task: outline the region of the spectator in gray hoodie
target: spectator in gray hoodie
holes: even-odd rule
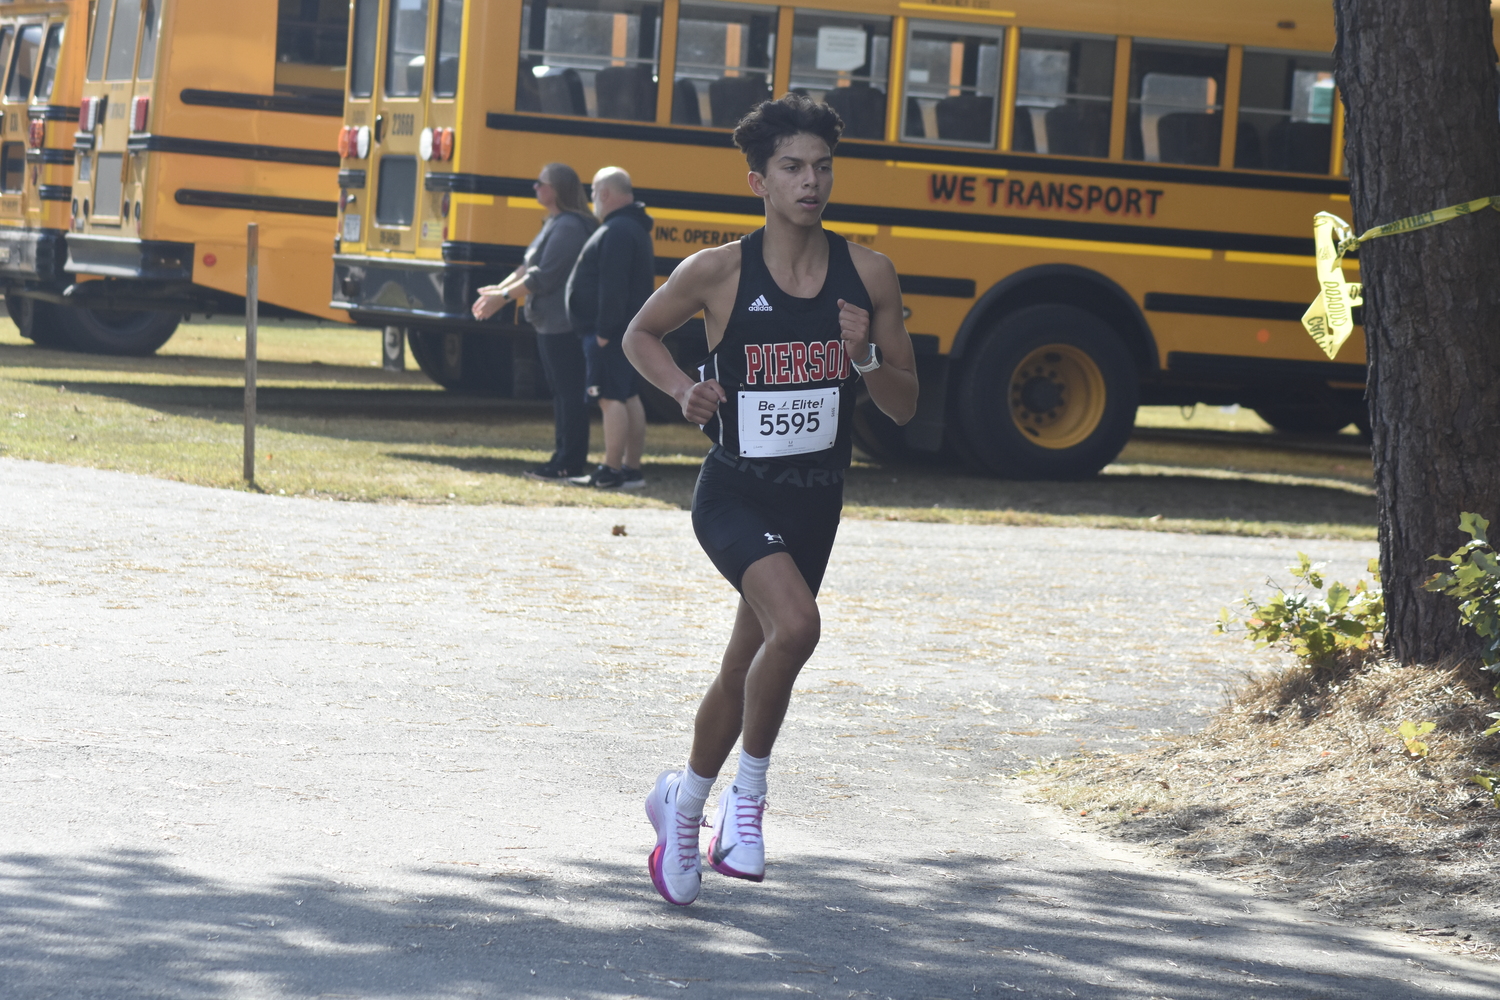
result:
[[[549,461],[525,474],[531,478],[558,483],[585,472],[589,439],[584,353],[567,313],[566,292],[568,279],[582,248],[599,223],[588,209],[579,175],[565,163],[551,163],[542,168],[534,187],[538,201],[548,213],[541,230],[528,246],[521,265],[500,284],[482,287],[472,312],[481,321],[491,317],[513,298],[526,295],[524,316],[537,332],[538,352],[553,395],[555,423],[555,449]]]
[[[597,172],[592,183],[593,210],[603,223],[586,243],[567,282],[567,306],[571,323],[582,339],[586,359],[588,395],[599,400],[603,418],[605,461],[590,474],[569,480],[579,486],[633,489],[646,485],[641,467],[646,425],[637,372],[621,348],[626,327],[654,290],[653,221],[635,196],[629,173],[618,167],[606,167]]]

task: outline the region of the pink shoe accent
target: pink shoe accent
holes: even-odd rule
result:
[[[713,836],[710,840],[708,847],[708,859],[711,867],[716,871],[725,876],[759,883],[764,881],[764,873],[759,875],[742,872],[718,860],[716,856],[717,836]]]

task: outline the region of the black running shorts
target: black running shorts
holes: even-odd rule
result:
[[[805,469],[770,460],[737,459],[715,445],[704,462],[693,496],[692,521],[697,539],[723,576],[740,591],[744,573],[753,562],[777,552],[789,552],[814,596],[818,591],[833,547],[842,508],[844,474],[842,470]]]

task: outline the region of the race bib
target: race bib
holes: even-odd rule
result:
[[[767,392],[742,391],[738,394],[740,456],[750,458],[779,457],[823,451],[832,448],[836,440],[839,414],[839,387],[819,389]]]

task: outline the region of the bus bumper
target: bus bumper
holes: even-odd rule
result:
[[[67,272],[149,281],[172,282],[191,282],[193,276],[194,244],[70,233],[67,237]]]
[[[363,325],[461,329],[473,332],[478,325],[470,312],[480,287],[500,281],[510,269],[503,266],[409,259],[396,261],[362,255],[335,254],[332,308],[349,310],[352,320]]]
[[[67,254],[64,231],[45,229],[16,229],[2,228],[0,232],[0,281],[9,291],[44,290],[56,294],[69,280],[63,269]]]

